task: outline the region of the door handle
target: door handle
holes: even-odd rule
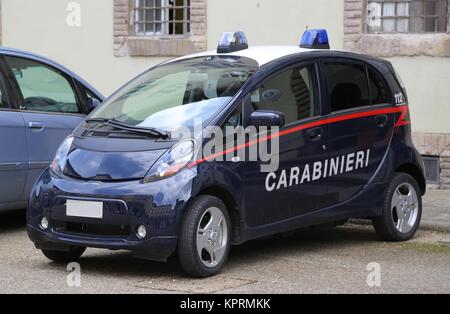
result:
[[[379,115],[375,116],[375,119],[378,127],[381,128],[385,127],[387,125],[388,121],[388,116],[386,115]]]
[[[318,141],[322,139],[323,133],[323,132],[322,128],[318,127],[320,128],[315,128],[307,130],[306,133],[308,136],[310,140],[314,141]]]
[[[42,130],[44,127],[43,123],[41,122],[29,122],[28,125],[30,129],[38,130]]]

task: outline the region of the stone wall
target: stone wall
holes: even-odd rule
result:
[[[428,133],[413,133],[413,140],[415,145],[419,152],[423,155],[438,156],[440,157],[441,173],[441,177],[440,184],[436,187],[446,189],[450,189],[450,134]]]
[[[365,32],[366,26],[367,4],[369,0],[345,0],[344,9],[344,49],[380,57],[409,56],[419,56],[450,57],[450,0],[449,1],[448,25],[447,33],[405,34],[370,34]]]
[[[114,24],[114,47],[114,55],[118,57],[129,56],[180,56],[192,53],[206,50],[207,44],[207,0],[191,0],[191,25],[191,35],[183,36],[135,36],[133,29],[133,0],[114,0],[113,14]]]

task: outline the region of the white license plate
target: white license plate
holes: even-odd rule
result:
[[[67,200],[66,205],[66,215],[72,217],[94,218],[101,219],[103,218],[103,202],[84,201],[72,200]]]

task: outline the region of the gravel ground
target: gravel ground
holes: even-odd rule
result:
[[[386,243],[379,241],[371,226],[348,225],[334,229],[301,231],[287,236],[278,236],[250,242],[232,249],[229,261],[222,274],[213,278],[199,280],[184,277],[175,260],[171,260],[167,263],[157,263],[134,259],[128,252],[112,252],[104,250],[88,249],[79,262],[81,267],[81,287],[70,287],[67,283],[67,277],[71,274],[64,265],[59,265],[49,262],[29,241],[25,231],[24,212],[0,214],[0,293],[450,293],[450,243],[450,234],[427,231],[420,231],[412,241],[404,243]],[[378,263],[381,268],[381,286],[369,287],[367,280],[369,273],[366,269],[369,263]]]

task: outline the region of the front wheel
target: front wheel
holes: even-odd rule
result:
[[[187,274],[197,277],[207,277],[215,275],[219,273],[227,258],[230,247],[230,219],[226,207],[221,200],[215,197],[206,195],[202,195],[197,198],[189,207],[182,225],[180,235],[178,247],[178,258],[183,269]]]
[[[422,212],[422,205],[421,192],[417,182],[413,177],[405,173],[396,173],[393,178],[386,191],[382,213],[382,216],[373,219],[373,224],[377,233],[380,235],[383,240],[397,242],[402,241],[406,241],[412,238],[416,232],[420,223]]]

